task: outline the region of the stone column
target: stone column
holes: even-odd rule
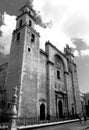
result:
[[[69,104],[68,102],[70,101],[68,101],[68,75],[70,74],[66,71],[64,72],[64,78],[65,78],[66,95],[67,94],[67,114],[69,114],[69,107],[68,107],[68,104]],[[68,115],[67,115],[68,116]]]
[[[17,121],[17,111],[16,107],[17,103],[17,88],[18,87],[14,88],[14,94],[12,99],[11,108],[9,112],[8,113],[9,119],[8,130],[17,130],[16,119]]]
[[[72,75],[72,82],[73,94],[74,103],[75,115],[77,114],[76,103],[76,99],[75,95],[76,97],[75,90],[74,77],[74,71],[73,64],[71,63]]]

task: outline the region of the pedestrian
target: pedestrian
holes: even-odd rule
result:
[[[87,120],[86,118],[86,114],[84,114],[84,120],[85,124]]]

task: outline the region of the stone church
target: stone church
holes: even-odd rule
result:
[[[17,95],[18,97],[17,102],[17,106],[18,118],[21,117],[28,117],[38,120],[43,120],[61,118],[68,115],[68,114],[73,115],[81,113],[81,106],[79,90],[77,72],[77,66],[74,60],[74,57],[71,49],[67,44],[64,49],[64,53],[60,52],[57,48],[48,41],[45,45],[45,51],[41,50],[39,47],[40,45],[39,40],[40,36],[39,34],[35,29],[36,19],[34,14],[34,10],[27,4],[26,4],[20,9],[18,17],[16,19],[17,21],[16,28],[13,32],[12,41],[9,58],[3,62],[0,62],[0,104],[4,104],[0,106],[0,112],[4,111],[4,106],[6,101],[6,105],[8,109],[8,106],[9,108],[12,101],[13,93],[13,88],[17,87],[18,88]]]

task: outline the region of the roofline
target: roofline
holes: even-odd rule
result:
[[[66,59],[68,58],[64,55],[66,54],[64,54],[58,49],[57,48],[57,47],[53,45],[53,44],[48,41],[48,43],[47,41],[45,45],[50,45],[54,48],[60,53],[62,53],[60,54],[66,58]]]
[[[31,11],[36,12],[34,10],[29,4],[29,7],[27,3],[21,7],[19,11],[21,11],[23,8],[28,7]]]
[[[22,14],[17,16],[16,21],[18,19],[23,15],[28,14],[28,16],[30,16],[36,23],[36,19],[31,15],[27,12],[26,12],[22,13]]]
[[[36,30],[32,28],[28,25],[25,24],[19,28],[15,29],[12,34],[16,33],[16,32],[21,30],[22,28],[27,27],[31,29],[31,31],[32,31],[38,35],[40,38],[40,35]]]
[[[44,54],[46,57],[48,56],[46,52],[41,49],[40,48],[40,53]]]

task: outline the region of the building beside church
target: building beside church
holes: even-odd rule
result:
[[[6,101],[6,107],[9,108],[12,101],[13,93],[13,88],[18,87],[18,89],[17,96],[18,94],[17,104],[18,118],[21,117],[29,117],[36,120],[44,120],[49,119],[62,118],[63,116],[67,116],[68,114],[73,115],[81,113],[82,110],[81,105],[79,90],[77,72],[77,66],[74,60],[74,57],[71,49],[67,44],[64,49],[64,53],[60,52],[57,48],[48,41],[45,45],[45,51],[41,50],[39,47],[40,43],[39,42],[40,35],[39,34],[35,29],[36,19],[34,14],[34,10],[27,4],[25,4],[20,10],[17,19],[16,29],[13,32],[11,48],[10,53],[8,60],[6,60],[2,62],[0,62],[0,95],[1,96],[0,100],[3,99],[3,104],[3,106],[4,106]],[[5,107],[4,107],[0,107],[0,112],[2,112]],[[2,102],[2,101],[0,101],[1,104]]]

